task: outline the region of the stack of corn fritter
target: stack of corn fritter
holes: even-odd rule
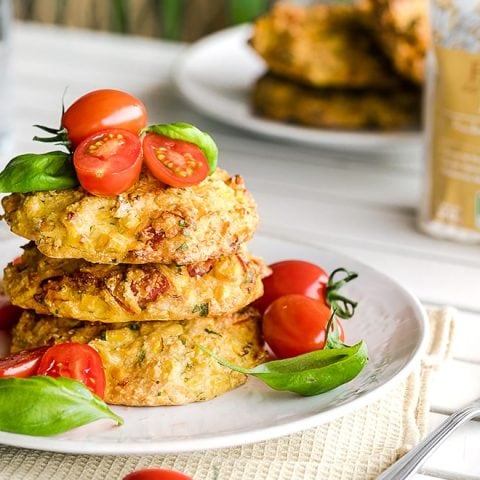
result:
[[[105,401],[112,404],[133,405],[175,405],[210,399],[245,382],[245,376],[221,366],[197,346],[203,345],[225,359],[248,368],[260,363],[264,356],[258,314],[246,306],[262,294],[262,278],[266,268],[261,260],[249,254],[244,244],[252,237],[258,221],[255,203],[239,176],[230,177],[224,170],[218,170],[198,185],[182,189],[167,187],[145,172],[131,190],[114,197],[102,197],[91,195],[81,188],[11,195],[3,199],[4,217],[14,232],[30,240],[22,257],[7,266],[4,276],[4,288],[14,304],[26,309],[13,331],[12,351],[65,342],[87,343],[99,352],[104,365],[107,382]]]
[[[269,118],[312,126],[353,129],[369,128],[394,129],[416,126],[419,122],[421,89],[425,53],[428,46],[427,0],[412,0],[408,2],[400,0],[360,0],[352,4],[313,4],[305,7],[283,2],[276,3],[271,11],[256,21],[250,43],[266,64],[268,72],[257,81],[253,88],[252,101],[256,113]]]

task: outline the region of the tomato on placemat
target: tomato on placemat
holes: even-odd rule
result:
[[[28,377],[36,374],[41,359],[49,347],[40,347],[34,349],[26,350],[11,354],[4,357],[0,358],[0,378],[15,377]]]
[[[90,136],[81,143],[74,152],[74,165],[79,181],[83,188],[94,195],[105,196],[113,196],[122,193],[130,188],[138,180],[142,166],[141,145],[139,137],[125,130],[119,129],[107,129]]]
[[[141,470],[135,471],[130,473],[123,478],[123,480],[193,480],[192,477],[186,475],[182,473],[172,470],[157,468],[147,468]]]
[[[90,390],[101,398],[103,398],[105,392],[106,380],[102,361],[100,356],[97,351],[88,345],[77,343],[69,342],[52,346],[45,352],[40,362],[38,369],[38,375],[47,375],[53,377],[67,377],[81,382],[89,388]]]
[[[282,358],[292,357],[323,348],[325,346],[327,325],[332,313],[330,308],[324,304],[306,296],[297,294],[281,296],[271,304],[264,313],[262,326],[265,340],[277,357]],[[344,333],[340,322],[336,320],[339,330],[339,339],[344,342]]]
[[[143,140],[143,146],[144,160],[152,175],[167,185],[180,188],[195,185],[199,183],[206,178],[209,172],[209,168],[207,160],[201,149],[195,144],[182,140],[174,139],[154,133],[148,133]]]
[[[107,128],[120,128],[129,131],[133,134],[138,136],[141,130],[147,126],[147,113],[144,104],[137,98],[125,92],[111,89],[103,89],[90,92],[76,100],[64,113],[62,119],[62,127],[66,128],[71,142],[75,146],[91,135]]]

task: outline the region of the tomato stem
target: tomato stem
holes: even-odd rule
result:
[[[341,319],[348,319],[353,316],[357,303],[351,299],[338,293],[339,289],[352,280],[358,277],[358,273],[349,271],[344,268],[338,268],[332,272],[329,277],[326,288],[326,300],[328,304],[336,313]],[[344,277],[339,280],[335,281],[335,276],[339,273],[343,273]]]
[[[51,135],[51,136],[42,137],[34,136],[32,140],[47,143],[54,143],[57,145],[64,145],[70,153],[72,149],[72,145],[70,140],[68,136],[68,132],[66,128],[56,128],[48,127],[40,125],[34,125],[34,127],[38,128]]]
[[[340,341],[340,333],[337,320],[336,318],[337,310],[334,308],[328,321],[326,326],[325,333],[325,343],[323,348],[325,349],[340,348],[347,346]]]

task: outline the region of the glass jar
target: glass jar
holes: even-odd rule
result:
[[[426,168],[425,191],[419,219],[420,228],[431,235],[452,240],[476,243],[480,241],[480,0],[431,0],[432,45],[427,60],[427,76],[425,102]]]

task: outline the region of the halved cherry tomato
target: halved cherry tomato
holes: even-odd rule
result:
[[[94,195],[105,196],[112,196],[117,195],[129,189],[138,180],[142,166],[141,147],[139,137],[123,129],[108,129],[94,134],[83,141],[74,152],[74,165],[79,181],[83,188]]]
[[[193,480],[191,477],[179,472],[171,470],[158,468],[148,468],[132,472],[124,477],[123,480]]]
[[[23,311],[20,307],[13,305],[10,300],[5,294],[4,292],[0,290],[0,330],[8,330],[17,322],[21,315]]]
[[[26,350],[11,354],[4,357],[0,358],[0,378],[13,377],[28,377],[36,374],[41,359],[49,347],[40,347],[34,349]]]
[[[123,91],[108,89],[103,89],[90,92],[76,100],[64,113],[62,119],[62,127],[66,127],[71,143],[75,146],[91,135],[107,128],[120,128],[128,131],[138,136],[140,132],[147,124],[147,115],[145,106],[139,99]]]
[[[84,383],[90,390],[101,398],[104,397],[106,382],[105,374],[101,358],[97,351],[88,345],[71,342],[51,346],[44,354],[39,365],[37,374],[55,377],[67,377]]]
[[[263,317],[263,334],[268,345],[278,358],[288,358],[323,348],[325,344],[327,324],[331,315],[330,308],[317,300],[298,294],[291,294],[277,298],[266,310]],[[344,333],[340,322],[336,319],[339,330],[339,340],[344,341]]]
[[[152,175],[167,185],[180,188],[195,185],[199,183],[206,178],[209,172],[209,167],[205,156],[201,149],[195,144],[181,140],[177,140],[161,135],[153,133],[148,133],[143,140],[143,146],[144,160]]]
[[[301,294],[316,300],[320,300],[326,304],[325,291],[329,276],[325,270],[318,266],[307,261],[295,260],[285,260],[273,264],[268,267],[272,270],[272,274],[263,279],[264,291],[264,295],[255,302],[253,306],[263,313],[273,301],[282,296],[290,294]]]

